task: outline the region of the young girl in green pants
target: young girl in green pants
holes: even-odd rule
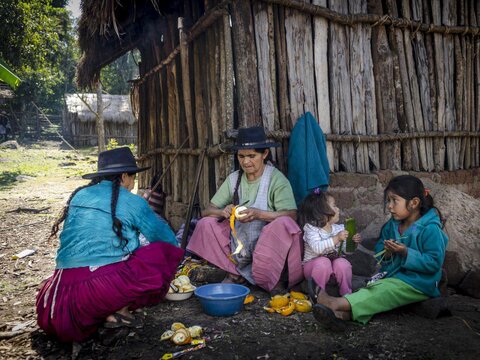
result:
[[[324,289],[320,289],[316,295],[317,303],[314,307],[314,316],[324,327],[335,330],[342,330],[345,326],[344,320],[352,320],[365,324],[369,321],[374,314],[384,312],[405,305],[441,295],[437,286],[441,278],[443,265],[448,238],[442,229],[443,225],[439,210],[433,206],[433,199],[421,181],[416,177],[409,175],[400,175],[391,180],[384,191],[384,199],[386,207],[391,214],[391,218],[382,228],[380,238],[375,249],[378,254],[382,254],[381,267],[380,271],[386,273],[385,277],[354,293],[337,298],[329,296]]]

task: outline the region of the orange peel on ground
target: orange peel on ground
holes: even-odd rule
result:
[[[254,299],[255,299],[253,295],[249,294],[248,294],[245,299],[244,302],[244,304],[248,304],[254,301]]]

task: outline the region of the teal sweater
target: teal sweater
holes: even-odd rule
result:
[[[436,297],[440,295],[438,288],[438,284],[441,278],[443,265],[448,238],[442,229],[440,219],[435,209],[431,209],[413,224],[400,236],[398,229],[399,227],[399,221],[391,219],[386,223],[382,230],[380,239],[375,248],[376,253],[384,249],[384,240],[394,239],[406,245],[408,249],[408,253],[406,257],[402,257],[398,255],[394,255],[391,260],[385,260],[380,271],[387,271],[387,277],[398,278],[423,293],[431,297]]]
[[[163,241],[177,246],[175,236],[167,223],[157,217],[143,198],[128,191],[121,186],[117,203],[116,216],[123,222],[122,233],[128,241],[128,245],[122,248],[119,238],[112,229],[111,202],[112,188],[112,182],[104,180],[100,183],[80,190],[73,198],[70,203],[68,215],[65,221],[63,230],[60,236],[60,246],[57,253],[56,268],[74,268],[88,266],[100,266],[121,261],[125,255],[132,253],[139,247],[139,233],[141,232],[150,242]]]

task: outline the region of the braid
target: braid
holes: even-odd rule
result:
[[[237,181],[235,187],[233,195],[233,205],[238,205],[240,202],[238,191],[239,191],[241,180],[243,173],[243,169],[240,168],[238,175]]]
[[[55,237],[59,230],[60,224],[65,220],[68,215],[69,207],[70,203],[73,198],[79,191],[83,189],[97,184],[100,180],[100,178],[94,178],[89,184],[79,187],[76,189],[74,191],[70,196],[64,208],[63,209],[61,216],[56,220],[52,227],[51,232],[49,239],[51,239]]]
[[[128,243],[128,239],[124,238],[122,232],[122,222],[116,216],[116,212],[117,202],[119,197],[121,177],[117,176],[112,180],[112,189],[111,208],[112,222],[113,220],[112,228],[116,235],[119,237],[121,246],[123,242],[122,250]]]

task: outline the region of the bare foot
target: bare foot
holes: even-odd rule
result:
[[[328,307],[333,309],[334,299],[334,298],[327,294],[327,293],[324,289],[320,289],[320,290],[317,294],[317,303],[325,305]]]
[[[351,319],[351,313],[346,311],[342,311],[338,310],[339,311],[334,311],[335,316],[338,318],[346,321],[350,321]]]
[[[225,276],[225,277],[222,283],[233,284],[245,284],[246,282],[246,278],[245,280],[242,276],[229,273]]]

